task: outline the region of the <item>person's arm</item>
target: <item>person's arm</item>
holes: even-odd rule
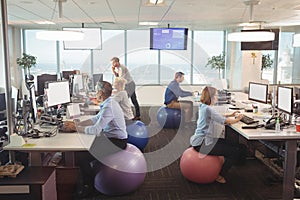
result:
[[[243,114],[239,114],[241,113],[237,114],[236,113],[235,118],[231,117],[226,117],[225,124],[231,124],[239,122],[242,118],[243,116]]]
[[[234,111],[233,113],[229,114],[225,114],[225,117],[235,117],[238,113],[239,115],[240,111]]]
[[[113,116],[112,109],[108,107],[103,107],[97,115],[96,118],[91,119],[93,120],[97,120],[98,121],[92,121],[96,123],[93,123],[93,125],[89,126],[86,126],[84,129],[84,133],[88,134],[92,134],[95,135],[99,134],[102,130],[113,118]]]
[[[76,119],[73,121],[65,121],[63,125],[65,129],[73,131],[83,132],[85,131],[82,131],[79,127],[92,125],[93,124],[92,120],[89,119],[84,121],[80,122],[80,120],[76,120]]]
[[[224,116],[220,114],[210,107],[209,109],[211,113],[211,118],[215,121],[222,124],[232,124],[237,122],[241,120],[240,119],[244,116],[238,112],[235,112],[226,116]],[[231,116],[235,116],[235,118],[233,117]]]
[[[83,121],[79,121],[73,120],[76,122],[78,122],[77,125],[82,126],[88,126],[93,125],[93,121],[90,119],[88,119]]]
[[[177,82],[173,82],[175,83],[169,85],[170,90],[178,97],[185,97],[194,95],[192,93],[192,92],[182,90]]]
[[[113,74],[117,77],[119,77],[119,75],[116,71],[115,67],[113,66],[112,65],[112,70]]]

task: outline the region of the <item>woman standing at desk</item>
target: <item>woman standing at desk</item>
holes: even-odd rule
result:
[[[237,111],[227,115],[223,116],[216,112],[212,107],[217,101],[217,89],[212,87],[205,87],[202,92],[199,108],[199,117],[197,123],[197,127],[194,134],[190,139],[190,143],[196,151],[200,152],[207,155],[221,156],[223,159],[223,166],[219,176],[216,181],[220,183],[226,183],[225,177],[223,177],[233,164],[245,158],[246,149],[244,145],[239,145],[233,144],[226,140],[222,138],[214,138],[213,134],[214,132],[214,126],[216,123],[223,124],[230,124],[238,122],[242,118],[242,114]],[[228,118],[234,116],[237,118]]]

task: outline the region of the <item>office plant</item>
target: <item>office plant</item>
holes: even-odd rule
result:
[[[271,68],[273,65],[273,61],[270,56],[270,54],[263,54],[262,57],[262,61],[261,70],[263,70]]]
[[[225,54],[223,51],[221,54],[217,56],[213,56],[210,58],[208,60],[207,64],[204,66],[206,67],[210,66],[213,69],[217,69],[219,72],[219,77],[221,80],[221,70],[224,69],[225,69]]]
[[[36,65],[36,57],[29,54],[24,53],[23,52],[22,57],[16,59],[17,64],[24,69],[25,83],[26,86],[29,91],[31,87],[34,82],[33,83],[34,78],[33,75],[30,74],[30,68]]]
[[[36,57],[29,54],[24,53],[23,52],[22,57],[16,59],[17,64],[24,69],[25,76],[26,74],[30,75],[30,68],[36,65],[36,59],[37,59]]]

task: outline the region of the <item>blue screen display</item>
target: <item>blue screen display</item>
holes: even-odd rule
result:
[[[150,31],[150,49],[163,50],[186,50],[187,48],[187,43],[188,29],[186,28],[151,28]]]

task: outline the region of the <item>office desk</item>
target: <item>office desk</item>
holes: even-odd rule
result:
[[[66,166],[75,166],[75,159],[74,152],[79,151],[88,151],[95,137],[94,135],[88,135],[76,133],[59,133],[52,137],[44,137],[36,139],[31,138],[27,139],[27,144],[32,144],[34,145],[16,146],[12,146],[9,144],[3,148],[4,150],[15,151],[15,150],[20,151],[28,151],[30,156],[29,160],[31,166],[42,166],[41,155],[39,155],[43,152],[64,152],[65,156],[65,161]]]
[[[100,109],[100,106],[98,105],[88,105],[90,106],[81,108],[81,111],[88,114],[92,114],[93,115],[98,113]]]
[[[284,129],[279,133],[275,133],[275,130],[267,130],[263,128],[257,129],[241,129],[244,124],[240,122],[235,124],[229,125],[232,129],[244,137],[248,140],[280,140],[285,142],[285,156],[284,169],[283,186],[283,190],[282,199],[287,200],[293,199],[294,197],[295,172],[297,160],[297,142],[300,138],[300,133],[295,132],[295,126],[288,129]]]

